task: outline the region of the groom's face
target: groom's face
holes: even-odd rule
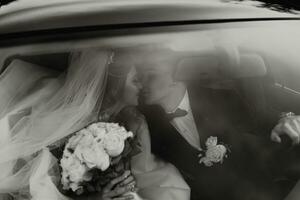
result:
[[[169,94],[174,83],[173,78],[173,73],[172,66],[170,66],[170,63],[166,62],[160,62],[158,63],[148,63],[142,64],[144,65],[139,68],[138,74],[140,82],[141,80],[142,88],[141,93],[140,95],[142,99],[143,103],[150,105],[155,104],[160,104]]]

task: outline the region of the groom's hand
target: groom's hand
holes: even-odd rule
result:
[[[291,116],[287,116],[282,118],[279,122],[273,129],[271,135],[271,140],[275,142],[281,143],[282,141],[282,136],[288,136],[291,140],[293,145],[298,144],[300,143],[300,116],[292,115]]]

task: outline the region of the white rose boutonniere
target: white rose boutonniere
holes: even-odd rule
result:
[[[201,157],[199,163],[201,164],[202,162],[205,166],[209,167],[213,166],[214,163],[223,163],[224,158],[227,158],[227,154],[228,150],[224,145],[220,144],[218,144],[218,140],[217,137],[214,137],[212,136],[208,138],[206,142],[206,149],[204,155],[203,154],[199,154],[199,157]]]

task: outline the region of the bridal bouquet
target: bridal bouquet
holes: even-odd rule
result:
[[[93,192],[93,186],[97,185],[97,188],[102,188],[108,184],[113,179],[123,174],[126,170],[130,169],[130,158],[138,152],[137,147],[138,147],[137,142],[132,132],[128,132],[125,128],[115,123],[108,123],[98,122],[90,125],[74,134],[68,141],[65,146],[60,164],[61,168],[61,182],[64,190],[70,191],[80,195],[89,192]]]

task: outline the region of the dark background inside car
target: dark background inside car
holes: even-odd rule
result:
[[[3,67],[4,71],[10,63],[15,59],[20,59],[24,61],[38,65],[45,67],[50,68],[54,70],[61,71],[65,70],[68,66],[69,52],[65,52],[63,53],[55,53],[49,54],[33,55],[23,56],[19,55],[15,55],[8,58],[6,60],[4,64],[4,69]]]

